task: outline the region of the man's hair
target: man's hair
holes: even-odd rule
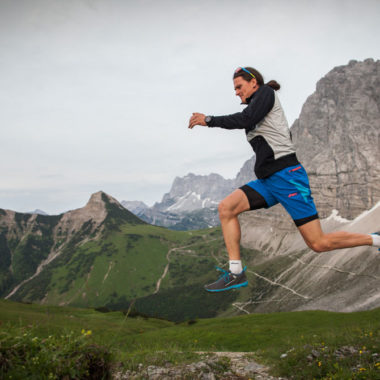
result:
[[[249,71],[249,73],[241,69],[234,72],[233,79],[238,78],[236,77],[241,77],[248,82],[252,80],[253,78],[251,74],[253,74],[259,86],[264,85],[264,80],[262,74],[257,70],[251,67],[244,67],[245,70]],[[275,91],[279,90],[281,86],[278,82],[274,80],[270,80],[269,82],[265,83],[267,85],[274,89]]]

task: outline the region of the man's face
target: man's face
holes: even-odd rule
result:
[[[244,105],[246,103],[246,99],[250,97],[256,91],[257,91],[258,87],[256,79],[252,78],[252,80],[248,82],[244,79],[241,77],[237,77],[233,79],[234,87],[236,96],[239,96],[241,100]]]

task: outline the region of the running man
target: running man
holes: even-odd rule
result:
[[[218,209],[225,243],[229,258],[229,269],[215,282],[205,286],[206,291],[217,292],[224,291],[249,285],[241,262],[240,249],[241,232],[238,215],[246,211],[264,208],[269,208],[280,202],[293,219],[307,245],[316,252],[322,252],[365,245],[380,247],[380,233],[360,234],[341,231],[326,234],[322,231],[318,214],[311,193],[307,173],[297,158],[286,118],[276,92],[281,87],[276,81],[272,80],[265,84],[262,75],[255,69],[251,67],[239,67],[233,75],[233,81],[235,93],[247,107],[241,112],[223,116],[207,116],[201,113],[193,113],[189,122],[190,129],[197,125],[211,127],[218,127],[226,129],[244,129],[248,141],[256,154],[255,173],[258,179],[250,182],[231,193],[220,203]]]

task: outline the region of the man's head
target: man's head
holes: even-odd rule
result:
[[[243,104],[246,104],[246,99],[252,96],[254,92],[256,92],[263,83],[264,83],[262,75],[256,70],[250,67],[239,67],[235,72],[233,78],[234,87],[236,96],[239,96]]]

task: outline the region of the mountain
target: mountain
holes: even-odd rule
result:
[[[164,195],[161,203],[155,203],[154,208],[161,211],[171,212],[182,211],[193,211],[197,209],[210,208],[216,208],[218,203],[217,200],[222,198],[232,187],[232,180],[226,180],[221,176],[217,174],[211,174],[207,176],[195,175],[191,173],[184,177],[175,179],[170,192]]]
[[[344,311],[364,310],[380,306],[380,257],[375,248],[364,247],[321,254],[315,254],[308,249],[298,232],[274,227],[269,218],[253,228],[248,213],[242,217],[243,257],[248,269],[249,286],[241,291],[222,294],[209,294],[203,290],[203,285],[216,279],[214,264],[224,268],[228,261],[220,228],[197,231],[174,231],[147,224],[126,210],[113,198],[102,192],[94,193],[85,207],[56,216],[22,214],[7,210],[0,210],[0,271],[1,297],[19,301],[45,304],[117,309],[127,309],[133,301],[135,311],[141,314],[167,318],[178,321],[202,317],[226,316],[245,313],[313,309]],[[366,232],[379,229],[380,203],[351,222],[333,214],[322,222],[326,231],[342,229]]]
[[[172,231],[145,223],[123,207],[117,200],[101,191],[92,195],[85,207],[55,216],[47,216],[17,213],[9,210],[0,210],[0,297],[18,301],[46,304],[91,307],[105,307],[113,309],[127,309],[132,299],[144,300],[151,296],[155,301],[161,299],[161,295],[175,294],[176,299],[170,299],[170,307],[164,312],[162,307],[168,299],[165,295],[160,308],[149,307],[146,311],[150,315],[164,316],[176,320],[190,319],[196,316],[211,317],[228,307],[235,295],[224,297],[212,297],[203,291],[203,284],[210,281],[213,276],[213,257],[209,256],[210,249],[222,252],[223,240],[219,231],[211,230],[192,232]],[[195,256],[190,253],[191,249],[198,251]],[[201,304],[201,311],[193,307]],[[167,277],[169,266],[174,266]]]
[[[102,192],[94,193],[85,207],[55,216],[48,216],[37,214],[23,214],[8,210],[0,210],[0,294],[4,296],[9,291],[8,297],[28,287],[30,283],[39,283],[40,274],[46,272],[45,268],[65,257],[69,260],[73,255],[73,250],[87,242],[99,240],[106,228],[124,222],[135,224],[146,224],[134,215],[126,210],[113,198]],[[31,293],[35,294],[33,288]]]
[[[35,211],[29,212],[27,213],[33,214],[48,215],[47,213],[42,210],[38,209],[33,210]]]
[[[127,209],[131,212],[137,216],[144,213],[149,207],[144,202],[140,201],[122,201],[121,204],[123,207]]]
[[[306,101],[299,117],[292,126],[291,130],[296,144],[297,154],[307,169],[315,199],[320,213],[324,217],[330,215],[333,209],[337,209],[342,217],[352,219],[375,205],[380,199],[380,61],[368,59],[363,62],[351,61],[348,65],[336,67],[317,83],[316,90]]]
[[[129,202],[124,200],[121,204],[130,211],[140,218],[149,223],[166,227],[176,230],[186,230],[207,228],[219,225],[219,220],[217,208],[220,201],[238,187],[256,178],[253,170],[255,161],[254,156],[251,159],[247,160],[237,175],[234,179],[224,179],[221,175],[213,173],[209,175],[197,175],[190,173],[183,177],[176,177],[169,192],[164,195],[161,202],[157,202],[151,207],[146,206],[143,202],[135,201]]]

